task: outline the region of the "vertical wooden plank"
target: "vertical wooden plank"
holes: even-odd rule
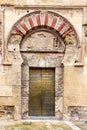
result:
[[[55,70],[53,69],[42,69],[42,86],[41,84],[42,88],[42,116],[54,116],[55,114]]]
[[[33,69],[35,68],[32,69],[31,67],[30,72],[30,82],[29,97],[29,115],[32,116],[41,116],[41,70],[39,69]]]

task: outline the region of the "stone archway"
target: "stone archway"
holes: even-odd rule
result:
[[[79,46],[78,41],[77,35],[72,25],[66,19],[59,15],[55,13],[48,11],[38,11],[29,14],[20,19],[13,27],[10,34],[8,45],[8,51],[12,56],[12,62],[14,58],[14,62],[12,64],[14,68],[15,65],[15,67],[19,66],[21,69],[21,64],[23,61],[22,68],[22,72],[24,72],[26,68],[28,74],[24,74],[24,75],[28,75],[24,77],[23,82],[24,84],[25,77],[27,78],[28,78],[27,81],[29,81],[29,66],[30,67],[53,67],[56,69],[55,73],[59,73],[60,76],[62,72],[62,77],[61,75],[60,77],[61,80],[61,76],[63,80],[63,68],[61,71],[61,64],[68,65],[74,65],[75,61],[77,60],[78,46]],[[44,64],[44,65],[42,64],[43,60],[41,57],[38,61],[37,59],[37,64],[41,63],[40,64],[40,66],[37,65],[33,66],[36,58],[37,58],[35,53],[35,55],[32,55],[27,58],[26,57],[28,56],[24,55],[22,53],[32,53],[29,51],[35,52],[42,53],[44,52],[41,50],[34,50],[32,51],[32,49],[28,48],[24,50],[21,50],[25,47],[22,47],[22,42],[24,46],[25,45],[27,39],[31,37],[31,35],[36,34],[39,32],[41,32],[39,36],[41,36],[43,39],[44,32],[47,33],[48,38],[49,36],[48,34],[53,35],[53,37],[51,40],[53,46],[53,42],[54,42],[56,49],[49,50],[49,47],[48,50],[44,50],[45,53],[50,53],[50,56],[48,56],[48,60],[49,59],[53,61],[53,63],[50,62],[51,65],[45,65],[47,64],[47,60]],[[23,104],[19,103],[15,105],[18,106],[18,105],[22,107],[21,105],[23,105],[22,115],[26,118],[28,114],[28,106],[27,108],[28,100],[28,96],[27,96],[21,101],[23,101]],[[58,89],[59,90],[55,89],[55,95],[56,93],[55,100],[56,100],[55,104],[60,104],[58,103],[63,102],[63,86],[61,88],[62,93],[61,91],[60,98],[58,95],[60,88],[60,87],[56,85],[56,86]],[[56,116],[60,112],[62,113],[61,109],[57,108],[55,110]],[[23,90],[22,92],[26,91],[24,87],[25,86],[27,82],[25,82],[25,84],[23,86]],[[51,52],[54,53],[56,53],[56,56],[54,56],[52,57]],[[56,82],[54,83],[56,84],[60,84],[60,81]],[[34,62],[29,62],[31,58]],[[47,54],[44,58],[46,59],[47,57]],[[57,74],[54,76],[57,78]],[[28,95],[29,90],[28,92],[27,90],[27,95]],[[46,49],[46,45],[45,44],[45,49]],[[32,40],[31,38],[31,42],[32,44]],[[55,66],[52,64],[56,64]],[[63,84],[63,82],[62,80],[62,86]],[[57,53],[58,53],[59,53],[58,56]],[[22,54],[22,56],[21,58],[21,54]],[[58,61],[59,63],[59,64],[57,63]],[[29,89],[29,87],[26,88]],[[20,81],[21,83],[21,78]],[[20,88],[21,90],[21,85]],[[62,50],[61,48],[62,46]],[[61,55],[59,54],[61,53]],[[52,58],[50,58],[51,56]],[[29,64],[31,63],[31,65]],[[19,71],[18,69],[17,71]],[[53,60],[54,59],[56,60]],[[23,70],[24,68],[24,71]],[[21,76],[21,73],[20,74]]]
[[[78,53],[78,49],[76,49],[80,47],[78,39],[77,34],[74,28],[69,21],[60,15],[53,12],[47,11],[35,11],[37,12],[33,12],[27,15],[22,18],[14,25],[12,29],[9,37],[10,41],[7,42],[11,44],[8,44],[8,46],[12,44],[12,46],[15,46],[15,49],[17,47],[16,42],[19,45],[24,37],[25,37],[27,33],[31,33],[35,28],[35,30],[39,27],[41,29],[46,28],[44,29],[49,28],[53,30],[52,32],[54,33],[57,32],[63,40],[66,46],[65,56],[63,60],[63,64],[69,65],[68,64],[72,65],[76,62],[74,61],[78,61],[79,57],[77,53]]]
[[[57,33],[57,36],[55,35],[47,29],[42,30],[38,28],[35,32],[35,29],[34,31],[31,35],[29,34],[24,38],[21,44],[21,54],[23,59],[22,70],[22,112],[23,118],[27,118],[29,115],[33,115],[34,117],[34,114],[40,116],[46,116],[48,115],[48,117],[52,115],[52,112],[55,118],[59,118],[58,112],[60,111],[60,112],[62,116],[63,108],[63,67],[61,64],[62,60],[64,56],[65,46],[63,41],[59,35]],[[39,89],[38,86],[33,86],[34,89],[32,90],[32,86],[33,82],[31,83],[32,79],[34,81],[35,79],[39,80],[39,83],[36,80],[36,84],[39,84]],[[37,101],[38,96],[35,97],[36,104],[30,102],[35,102],[31,99],[36,95],[39,95],[40,97],[40,101]],[[49,91],[49,87],[45,92],[44,88],[45,89],[44,85],[46,88],[50,85],[51,89]],[[34,73],[34,69],[37,73],[37,75],[35,78],[34,74],[31,73],[32,72]],[[38,113],[38,110],[37,102],[39,102],[39,107],[41,108]],[[35,108],[37,108],[36,114],[34,109],[34,112],[33,110],[30,110]],[[50,81],[50,70],[52,76]],[[32,108],[29,104],[30,104],[34,106],[34,108]],[[51,84],[51,80],[55,82]],[[51,102],[51,98],[53,99],[53,102]],[[56,95],[52,97],[50,97],[52,95]],[[49,103],[47,102],[46,102],[48,99]],[[47,108],[47,103],[48,103],[48,107]],[[39,78],[39,79],[37,78],[38,76]],[[36,91],[33,91],[35,90],[36,88]],[[51,105],[52,103],[53,105],[53,106]],[[51,109],[52,106],[53,109]],[[33,76],[34,78],[31,77]],[[46,82],[49,82],[49,84],[48,83]]]
[[[42,28],[40,27],[49,27],[53,29],[59,33],[60,35],[64,40],[66,44],[67,45],[72,44],[76,45],[78,44],[77,41],[77,35],[75,30],[68,20],[61,16],[55,13],[48,11],[36,11],[38,12],[33,12],[27,15],[22,18],[14,25],[12,29],[11,34],[16,34],[22,36],[20,37],[24,37],[29,31],[33,31],[31,30],[38,27]]]

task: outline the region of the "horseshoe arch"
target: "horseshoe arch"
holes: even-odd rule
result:
[[[35,29],[36,31],[39,27],[40,29],[43,28],[52,30],[52,34],[54,32],[58,33],[63,40],[65,44],[66,48],[65,55],[63,61],[63,63],[68,64],[68,57],[70,62],[70,64],[74,64],[74,63],[76,60],[78,53],[79,42],[78,39],[77,34],[74,28],[69,21],[60,15],[53,12],[47,11],[37,11],[26,15],[26,16],[23,17],[16,23],[15,24],[12,28],[11,33],[10,31],[9,42],[7,42],[11,44],[8,44],[8,49],[9,47],[9,45],[12,44],[15,46],[16,42],[18,44],[20,44],[22,40],[26,35],[27,34],[31,32]]]

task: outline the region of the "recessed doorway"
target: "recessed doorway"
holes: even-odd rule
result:
[[[55,116],[55,69],[53,68],[30,68],[29,73],[29,80],[30,78],[29,85],[29,116]]]

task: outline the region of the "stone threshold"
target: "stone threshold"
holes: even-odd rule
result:
[[[54,121],[52,120],[57,121],[57,120],[60,121],[57,117],[52,116],[46,117],[42,116],[44,117],[40,116],[36,117],[38,116],[30,116],[24,119],[21,120],[24,121],[42,121],[46,120],[47,121],[52,121],[50,120]]]

